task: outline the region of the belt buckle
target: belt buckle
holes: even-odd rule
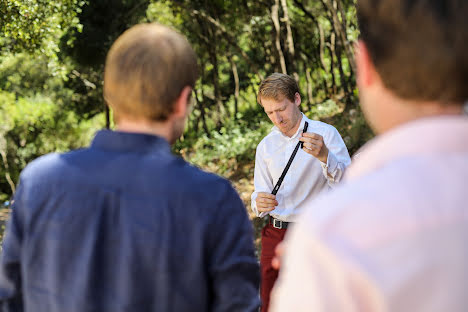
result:
[[[282,229],[282,221],[280,220],[276,220],[278,219],[273,218],[273,227],[277,229]],[[275,225],[277,224],[277,221],[279,225]]]

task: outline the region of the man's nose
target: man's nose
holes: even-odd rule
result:
[[[278,124],[279,123],[283,120],[282,119],[281,114],[280,114],[277,112],[273,113],[275,114],[275,118]]]

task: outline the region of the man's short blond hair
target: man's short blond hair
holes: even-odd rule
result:
[[[295,102],[295,94],[299,92],[299,88],[297,82],[290,76],[285,74],[279,73],[273,73],[261,82],[257,96],[257,101],[262,106],[261,99],[273,99],[279,101],[285,98],[289,99],[291,102]]]
[[[139,24],[126,31],[115,41],[107,55],[104,78],[104,96],[107,103],[113,110],[115,115],[138,120],[165,121],[173,111],[173,105],[185,86],[194,87],[198,74],[198,68],[195,54],[189,43],[184,36],[167,27],[154,23],[152,24]]]

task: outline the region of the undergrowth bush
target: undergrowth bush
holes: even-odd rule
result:
[[[252,163],[255,158],[255,150],[257,145],[273,126],[269,121],[263,120],[252,122],[239,120],[237,121],[231,121],[224,125],[219,131],[213,129],[208,135],[206,134],[196,137],[179,140],[174,147],[174,151],[182,155],[184,159],[197,166],[227,177],[233,174],[244,164]]]

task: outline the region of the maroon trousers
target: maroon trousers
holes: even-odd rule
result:
[[[261,235],[261,255],[260,259],[261,273],[261,281],[260,294],[262,302],[261,312],[267,312],[269,308],[270,294],[276,280],[278,276],[279,271],[272,267],[271,262],[275,254],[275,249],[278,244],[283,240],[286,233],[286,229],[278,229],[274,228],[271,224],[267,224],[262,230]]]

